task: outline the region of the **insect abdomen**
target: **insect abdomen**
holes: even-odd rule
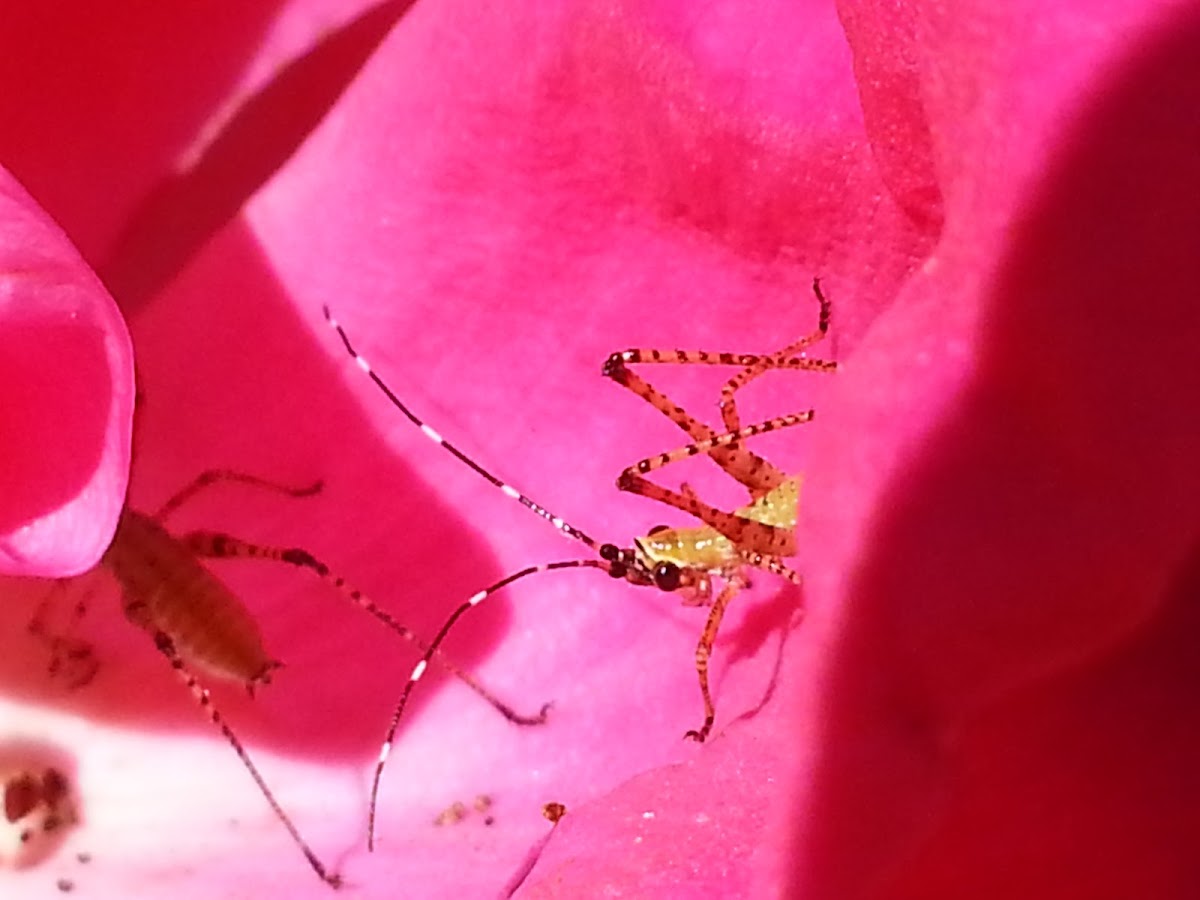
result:
[[[656,563],[665,562],[709,572],[721,570],[737,559],[732,542],[713,528],[706,526],[679,528],[665,528],[638,539],[636,543],[651,566]]]
[[[184,660],[218,677],[251,685],[264,681],[277,663],[267,654],[256,622],[235,595],[197,560],[194,554],[153,519],[128,508],[123,513],[113,541],[103,560],[123,589],[125,613],[130,620],[152,634],[160,631],[169,637]]]
[[[737,516],[779,528],[795,528],[797,519],[800,485],[800,477],[796,476],[788,479],[753,503],[737,511]]]

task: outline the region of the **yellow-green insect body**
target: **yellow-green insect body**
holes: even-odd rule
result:
[[[730,538],[710,525],[677,528],[659,527],[633,541],[638,561],[649,571],[664,563],[710,575],[725,575],[745,564],[744,551]],[[794,529],[798,513],[800,476],[790,478],[758,499],[734,512],[738,518],[779,529]],[[781,557],[795,554],[794,532],[789,531],[785,537],[791,544],[777,548]]]

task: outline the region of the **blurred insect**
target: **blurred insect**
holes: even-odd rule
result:
[[[559,802],[548,802],[542,806],[542,813],[544,817],[554,825],[557,825],[560,820],[565,816],[567,809],[565,805]]]
[[[0,843],[0,860],[17,867],[29,866],[45,857],[51,850],[49,843],[79,820],[69,780],[60,770],[52,766],[35,768],[7,769],[0,779],[4,813],[3,839]]]
[[[708,662],[724,612],[735,595],[749,583],[746,569],[764,569],[797,584],[802,579],[781,560],[796,553],[795,532],[800,482],[740,445],[750,437],[811,422],[814,410],[779,416],[757,424],[742,426],[736,404],[736,391],[771,369],[834,372],[837,363],[807,357],[805,350],[827,336],[831,307],[815,279],[812,286],[820,306],[817,329],[772,354],[753,354],[675,350],[632,349],[610,355],[601,372],[645,400],[688,434],[693,443],[636,463],[619,474],[617,488],[663,502],[697,517],[704,525],[690,528],[656,527],[626,548],[599,542],[492,474],[441,436],[402,402],[353,346],[347,334],[325,306],[322,311],[348,353],[398,410],[430,439],[498,489],[596,553],[599,559],[577,559],[525,567],[475,594],[456,608],[433,638],[430,648],[437,648],[461,616],[513,582],[538,573],[571,568],[597,568],[629,583],[680,594],[685,604],[711,607],[695,656],[705,713],[701,728],[689,730],[684,736],[703,743],[716,720],[708,679]],[[736,366],[740,370],[723,385],[719,404],[725,431],[719,432],[693,417],[627,367],[642,362]],[[687,485],[676,493],[646,480],[646,475],[671,463],[697,455],[707,455],[748,490],[752,502],[730,513],[703,503]],[[409,696],[426,669],[430,651],[414,668],[394,710],[376,768],[369,811],[368,846],[373,849],[376,806],[382,774]],[[712,578],[725,582],[714,600]]]
[[[224,533],[198,530],[177,538],[165,529],[165,520],[199,492],[215,484],[232,481],[297,497],[309,497],[323,489],[321,481],[298,489],[232,470],[207,470],[169,499],[153,516],[125,506],[113,539],[101,562],[121,587],[125,617],[148,633],[215,727],[221,731],[277,816],[320,879],[337,888],[342,878],[322,863],[275,798],[246,751],[192,670],[243,684],[252,696],[257,686],[270,683],[271,673],[283,664],[267,654],[257,622],[238,597],[203,564],[205,558],[253,558],[271,560],[307,570],[422,651],[438,652],[304,549],[273,547],[249,543]],[[521,716],[461,669],[442,657],[438,661],[515,724],[544,723],[549,704],[534,716]],[[44,600],[29,630],[50,645],[52,655],[67,652],[77,664],[90,649],[84,643],[52,635],[43,620],[48,608]],[[83,600],[74,609],[77,621],[87,608]],[[51,671],[62,670],[52,658]]]

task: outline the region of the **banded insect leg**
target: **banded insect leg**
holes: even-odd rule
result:
[[[718,531],[744,552],[776,557],[791,556],[795,551],[796,491],[787,489],[796,483],[794,478],[785,478],[772,493],[760,497],[755,507],[735,513],[724,511],[702,501],[691,488],[676,492],[648,480],[645,475],[679,460],[711,452],[720,447],[764,433],[807,423],[813,418],[810,411],[783,416],[681,447],[671,451],[641,460],[622,471],[616,483],[619,489],[644,496],[686,512]]]
[[[715,721],[715,707],[710,691],[708,675],[709,660],[726,609],[733,598],[743,588],[743,581],[735,576],[727,582],[711,606],[705,626],[695,652],[695,661],[705,712],[703,723],[700,728],[687,731],[684,737],[702,743],[707,739]]]
[[[353,586],[306,550],[294,547],[286,548],[253,544],[223,533],[207,531],[193,531],[180,539],[197,557],[233,559],[237,558],[270,560],[310,571],[357,607],[362,609],[423,652],[427,651],[428,645],[410,629],[365,594]],[[517,725],[540,725],[546,722],[551,703],[545,703],[537,714],[525,714],[516,711],[439,650],[434,656],[443,667],[496,709],[507,719]]]
[[[738,390],[771,369],[781,369],[833,373],[837,367],[836,362],[809,358],[803,353],[807,348],[823,340],[828,333],[831,316],[831,304],[822,292],[819,279],[813,278],[812,289],[819,303],[818,323],[813,331],[772,354],[747,356],[745,367],[728,380],[722,388],[719,406],[725,428],[728,432],[738,431],[741,427],[735,396]]]
[[[605,364],[602,373],[647,402],[669,419],[698,443],[714,440],[720,433],[694,417],[647,381],[627,367],[625,356],[645,351],[627,351],[611,355]],[[741,447],[723,444],[712,447],[708,454],[726,473],[745,486],[752,497],[761,496],[784,482],[788,476],[765,459]]]
[[[74,636],[74,632],[87,613],[94,593],[95,569],[84,575],[69,579],[57,579],[40,600],[27,626],[28,633],[48,648],[50,658],[46,672],[52,680],[62,679],[69,691],[82,688],[93,680],[99,669],[99,663],[92,644]],[[80,593],[72,606],[67,624],[60,629],[49,623],[59,600],[65,596],[68,588],[75,588]]]
[[[802,353],[805,348],[821,340],[828,331],[831,306],[820,290],[819,281],[814,278],[813,287],[821,307],[817,328],[813,332],[770,354],[740,354],[699,350],[632,349],[612,354],[603,366],[603,374],[630,390],[661,412],[698,442],[713,438],[718,432],[693,417],[646,381],[628,369],[631,364],[693,364],[738,366],[742,369],[723,385],[719,404],[726,433],[734,433],[742,428],[734,394],[743,386],[773,368],[828,372],[836,370],[836,363],[809,358]],[[742,448],[736,440],[711,449],[709,454],[718,465],[747,488],[753,498],[757,499],[779,486],[788,476],[762,458]],[[813,411],[809,410],[805,413],[811,419]]]
[[[315,872],[325,882],[335,888],[342,886],[342,879],[340,875],[329,870],[304,839],[296,826],[276,799],[241,742],[225,720],[212,700],[209,692],[199,681],[182,660],[171,637],[162,631],[151,631],[156,647],[167,658],[176,674],[189,690],[214,726],[221,732],[253,779],[274,813],[284,826]]]
[[[319,480],[308,485],[294,486],[277,482],[254,475],[229,469],[211,469],[203,472],[169,498],[152,517],[161,524],[181,507],[207,488],[222,482],[234,482],[268,490],[288,496],[298,498],[314,496],[323,489],[323,481]]]

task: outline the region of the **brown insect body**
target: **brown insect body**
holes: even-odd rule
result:
[[[238,482],[295,497],[313,496],[323,488],[321,483],[295,488],[229,469],[207,470],[168,500],[153,516],[125,507],[101,564],[120,585],[125,616],[149,635],[212,724],[223,734],[278,819],[319,877],[332,887],[341,886],[341,876],[325,867],[275,797],[193,669],[243,684],[252,694],[256,685],[268,683],[271,671],[282,665],[267,654],[255,618],[234,592],[207,568],[207,559],[256,559],[272,561],[307,570],[332,589],[422,651],[428,646],[413,632],[303,548],[256,545],[221,532],[193,531],[180,537],[169,533],[162,522],[200,491],[222,482]],[[64,661],[77,665],[80,674],[71,687],[82,687],[98,670],[89,644],[51,631],[46,621],[53,591],[42,601],[28,630],[49,645],[53,657],[48,670],[52,676],[64,671]],[[516,725],[544,724],[550,704],[532,716],[519,714],[454,663],[439,654],[439,663]],[[28,788],[21,782],[13,803],[27,804]],[[78,622],[86,610],[86,601],[77,602],[73,618]]]
[[[157,631],[170,636],[181,659],[216,677],[244,683],[251,692],[255,685],[269,683],[270,672],[282,664],[267,655],[258,624],[239,598],[198,560],[194,552],[151,517],[126,506],[119,521],[115,536],[102,561],[122,587],[124,612],[131,621],[153,636]]]

